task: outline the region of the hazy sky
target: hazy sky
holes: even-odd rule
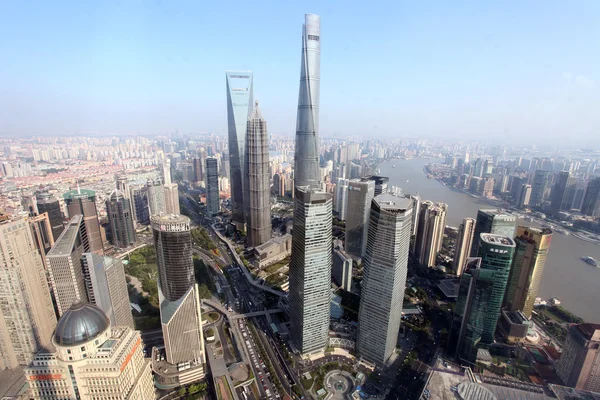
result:
[[[226,1],[85,1],[3,2],[0,11],[0,134],[148,133],[226,131],[225,69],[248,69],[254,71],[254,88],[271,133],[294,134],[301,50],[301,29],[305,12],[322,15],[321,134],[325,136],[463,137],[467,139],[489,136],[530,141],[544,138],[585,144],[600,141],[600,1],[430,1],[350,2]]]

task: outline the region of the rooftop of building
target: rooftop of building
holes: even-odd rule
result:
[[[515,324],[521,325],[525,324],[529,325],[529,321],[521,311],[512,311],[504,310],[503,313],[506,317],[510,323]]]
[[[366,178],[374,181],[378,184],[389,182],[389,177],[372,175],[374,176]]]
[[[255,247],[254,249],[256,253],[260,254],[268,251],[268,249],[274,246],[277,246],[289,240],[291,240],[292,236],[291,235],[286,233],[286,234],[279,236],[274,237],[266,242],[262,244]]]
[[[600,330],[600,324],[590,323],[582,323],[584,324],[577,325],[577,327],[582,334],[589,340],[591,340],[595,335],[597,330]]]
[[[91,341],[105,331],[110,327],[110,321],[104,312],[96,306],[88,303],[75,303],[62,315],[57,324],[54,336],[54,343],[61,346],[74,346]]]
[[[79,232],[80,226],[82,222],[82,215],[78,214],[73,217],[69,222],[67,226],[63,231],[59,237],[55,242],[51,249],[46,256],[47,257],[63,256],[66,255],[71,254],[76,239]]]
[[[443,279],[437,286],[442,292],[446,298],[452,299],[456,299],[458,296],[458,292],[460,284],[460,279]]]
[[[509,247],[515,247],[515,243],[513,239],[507,236],[493,234],[487,233],[483,233],[479,236],[481,240],[487,243],[495,245]]]
[[[66,200],[81,198],[85,198],[94,197],[96,196],[96,193],[92,190],[86,189],[82,189],[78,188],[78,189],[71,190],[63,194],[63,198]]]
[[[507,217],[516,218],[515,216],[508,213],[503,209],[480,209],[479,208],[478,213],[485,214],[489,216],[500,217]]]
[[[405,197],[387,193],[376,196],[373,200],[378,204],[381,209],[389,211],[404,211],[412,207],[412,200],[408,199]]]
[[[151,222],[159,224],[173,224],[190,223],[190,219],[186,216],[178,214],[159,214],[151,216]]]

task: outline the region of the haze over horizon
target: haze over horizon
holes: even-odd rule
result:
[[[489,4],[469,3],[440,4],[434,9],[421,4],[386,2],[367,9],[364,4],[305,2],[300,4],[242,3],[228,9],[222,4],[165,3],[89,4],[70,2],[58,4],[40,3],[28,8],[16,3],[5,3],[0,23],[2,62],[0,66],[0,135],[143,134],[209,132],[224,134],[227,129],[225,71],[235,69],[254,71],[254,98],[259,100],[271,133],[292,135],[295,129],[301,44],[301,27],[305,12],[322,16],[321,136],[415,137],[466,140],[501,137],[505,143],[557,143],[568,141],[569,145],[600,145],[600,81],[600,55],[595,50],[600,40],[600,2],[584,1],[571,4],[554,1],[540,5],[509,2]]]

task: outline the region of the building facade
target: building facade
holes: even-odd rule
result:
[[[487,347],[494,342],[494,337],[499,319],[515,247],[514,241],[509,237],[483,233],[480,237],[479,258],[468,258],[461,276],[459,291],[452,322],[449,343],[449,353],[454,355],[467,362],[474,363],[477,356],[478,349]]]
[[[37,206],[39,214],[47,213],[49,218],[52,229],[52,234],[54,240],[58,239],[64,228],[64,217],[58,200],[52,194],[45,192],[47,193],[38,193],[36,197],[37,202]]]
[[[194,269],[192,257],[192,244],[190,230],[190,220],[183,215],[153,215],[151,221],[154,243],[156,249],[158,272],[158,287],[160,307],[160,315],[164,341],[164,346],[167,362],[172,365],[178,365],[184,363],[189,363],[191,369],[197,372],[191,379],[201,379],[204,375],[205,356],[198,290],[195,280]],[[161,370],[155,371],[156,374],[161,375]],[[190,375],[188,370],[185,375]]]
[[[163,185],[164,189],[165,206],[165,210],[167,214],[180,214],[180,207],[179,200],[178,185],[175,183],[172,183]]]
[[[596,177],[589,182],[584,196],[582,205],[581,209],[581,213],[588,216],[596,217],[600,217],[600,177]]]
[[[58,315],[61,316],[75,303],[88,301],[85,279],[81,263],[83,253],[91,251],[89,244],[86,228],[82,215],[78,214],[73,217],[46,257],[51,288],[53,293],[55,303],[58,311]]]
[[[220,210],[219,190],[218,177],[218,164],[216,158],[206,158],[206,190],[207,194],[206,205],[209,215],[213,216],[217,214]]]
[[[516,233],[515,242],[516,246],[505,297],[505,305],[512,311],[522,311],[527,318],[530,318],[534,306],[535,298],[537,297],[544,268],[551,242],[553,233],[551,229],[546,228],[542,229],[532,227],[518,226]]]
[[[227,106],[229,151],[231,197],[233,216],[232,214],[233,222],[237,225],[238,229],[243,230],[243,224],[245,223],[244,210],[244,179],[245,173],[244,168],[245,164],[244,160],[247,123],[248,118],[252,111],[253,103],[253,74],[249,71],[226,71]]]
[[[100,308],[108,317],[114,326],[127,326],[134,330],[134,323],[130,305],[127,284],[125,276],[123,263],[120,259],[99,255],[92,253],[84,253],[82,257],[82,264],[89,302]]]
[[[48,336],[54,346],[40,350],[25,370],[25,375],[34,400],[53,400],[70,399],[87,400],[102,399],[125,400],[146,400],[155,398],[154,387],[149,359],[144,358],[140,332],[124,326],[112,326],[109,320],[98,307],[88,304],[76,304],[64,313],[58,323],[55,333]]]
[[[476,257],[479,245],[480,235],[483,233],[488,233],[513,238],[517,219],[514,215],[504,213],[501,209],[480,209],[478,212],[476,221],[474,237],[470,254]]]
[[[267,242],[271,237],[270,190],[269,165],[269,145],[266,120],[261,115],[257,100],[254,109],[247,122],[246,137],[245,172],[246,183],[245,206],[245,213],[247,229],[247,237],[248,245],[254,247]]]
[[[148,189],[146,185],[139,185],[135,186],[130,186],[130,197],[132,204],[132,212],[137,223],[145,225],[149,224],[150,220],[150,215],[148,201]]]
[[[334,202],[335,210],[338,215],[338,219],[344,221],[346,220],[347,210],[348,188],[349,180],[344,178],[338,178],[335,190]]]
[[[472,218],[464,218],[463,221],[459,227],[454,256],[453,267],[453,273],[458,276],[460,276],[464,267],[472,246],[473,238],[474,238],[475,226],[476,221]]]
[[[70,219],[79,214],[83,216],[83,221],[87,235],[87,240],[89,247],[86,251],[95,252],[99,254],[103,254],[103,242],[98,217],[97,208],[95,203],[96,199],[96,195],[94,191],[79,188],[65,193],[63,197],[67,206],[68,214]]]
[[[147,188],[148,208],[150,216],[164,214],[166,213],[166,207],[164,195],[164,190],[163,186],[159,181],[147,180]]]
[[[386,193],[373,198],[371,205],[367,249],[365,257],[358,323],[357,350],[361,357],[379,366],[385,365],[395,350],[399,331],[407,272],[408,257],[412,224],[412,200]]]
[[[328,344],[329,322],[330,318],[332,247],[332,199],[329,193],[317,192],[310,189],[296,188],[296,197],[294,205],[294,221],[292,237],[292,250],[289,268],[289,290],[290,320],[292,325],[291,334],[296,346],[303,355],[325,349]]]
[[[8,221],[0,224],[0,300],[0,366],[0,370],[15,368],[21,365],[27,365],[41,348],[49,345],[51,336],[56,324],[56,320],[41,254],[35,246],[29,224],[25,218],[13,221]]]
[[[419,253],[417,253],[420,264],[429,267],[435,267],[437,256],[442,247],[447,211],[447,205],[443,203],[438,203],[434,205],[430,202],[424,202],[419,219],[420,228],[418,229],[419,235],[414,239],[419,241]]]
[[[530,206],[535,207],[541,207],[545,200],[547,195],[548,191],[550,176],[550,172],[543,170],[536,170],[534,174],[531,193],[530,202]]]
[[[352,268],[353,260],[345,252],[342,245],[338,243],[334,245],[333,254],[332,277],[333,281],[342,289],[348,291],[352,291]]]
[[[562,354],[556,365],[556,373],[565,385],[575,388],[595,392],[600,391],[600,325],[596,324],[584,323],[585,324],[575,325],[570,327],[566,341],[564,345]]]
[[[130,200],[123,195],[125,194],[116,189],[110,194],[109,198],[106,202],[106,208],[111,234],[111,243],[115,246],[121,248],[125,248],[135,243],[135,232]]]
[[[347,253],[360,258],[364,257],[366,250],[367,239],[371,202],[374,196],[375,181],[366,179],[354,179],[349,181],[347,196],[347,208],[345,238],[345,249]]]

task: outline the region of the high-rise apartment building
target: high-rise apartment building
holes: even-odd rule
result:
[[[202,182],[204,179],[203,172],[204,168],[202,164],[203,163],[201,158],[197,157],[195,158],[194,158],[192,163],[193,165],[193,169],[194,177],[193,181],[196,183]]]
[[[54,239],[52,233],[52,229],[47,212],[39,215],[31,216],[27,218],[31,229],[36,248],[37,248],[41,255],[44,255],[48,253],[54,244]],[[43,261],[45,266],[45,257],[42,257]]]
[[[339,243],[334,245],[333,254],[332,278],[335,283],[344,290],[348,291],[352,291],[352,269],[353,261],[351,257],[346,254],[341,243]]]
[[[204,374],[205,355],[202,329],[200,303],[197,286],[195,279],[192,255],[192,246],[190,228],[190,219],[184,216],[168,214],[151,216],[151,223],[157,260],[158,274],[158,286],[161,322],[165,347],[166,361],[173,365],[188,363],[192,371],[185,370],[186,380],[193,380],[202,378]],[[184,383],[179,375],[179,384]],[[155,371],[160,377],[161,371]],[[164,379],[169,381],[168,377]]]
[[[171,168],[171,163],[169,159],[165,159],[160,165],[160,170],[161,174],[162,182],[164,185],[168,185],[172,183]]]
[[[534,174],[531,193],[530,202],[530,206],[535,207],[541,207],[545,200],[548,189],[550,177],[550,172],[543,170],[536,170]]]
[[[111,234],[111,243],[115,246],[121,248],[125,248],[135,243],[135,232],[131,210],[131,201],[123,195],[125,194],[118,190],[114,190],[110,195],[106,203],[106,208]]]
[[[178,189],[178,185],[175,183],[172,183],[163,185],[164,189],[165,209],[166,214],[180,214],[179,196]]]
[[[64,224],[63,223],[64,219],[59,202],[52,194],[45,192],[47,193],[38,193],[36,197],[37,201],[37,206],[39,214],[47,213],[49,218],[52,229],[52,234],[54,240],[58,239],[64,228]]]
[[[83,271],[81,264],[81,259],[84,252],[91,252],[90,248],[85,224],[82,215],[78,214],[71,219],[63,232],[56,241],[54,245],[46,257],[50,279],[50,283],[59,316],[61,316],[75,303],[88,301],[87,293]]]
[[[569,171],[560,171],[557,176],[556,181],[552,189],[551,196],[551,205],[550,212],[555,215],[561,211],[567,211],[571,209],[574,194],[574,190],[577,182],[577,178],[573,176]]]
[[[166,207],[164,195],[164,188],[162,184],[158,181],[147,180],[147,189],[148,207],[150,216],[164,214],[166,213]]]
[[[419,221],[419,217],[421,206],[420,208],[421,202],[421,198],[419,194],[414,194],[416,195],[407,195],[407,198],[410,198],[413,203],[412,210],[413,210],[412,215],[412,227],[411,234],[412,236],[416,236],[418,228]],[[413,244],[413,252],[414,250],[414,242]]]
[[[511,311],[522,311],[527,318],[531,317],[535,299],[538,293],[546,260],[550,246],[552,237],[552,230],[547,228],[543,229],[523,226],[519,226],[516,232],[516,236],[514,240],[516,245],[504,302]]]
[[[419,263],[428,267],[435,267],[437,256],[442,247],[447,211],[447,205],[443,203],[438,203],[434,205],[430,202],[423,202],[419,219],[420,228],[418,229],[419,235],[414,239],[420,242],[418,246],[420,252],[418,253]]]
[[[64,194],[64,199],[67,206],[68,214],[70,219],[79,214],[83,216],[83,221],[87,235],[87,239],[89,247],[89,251],[103,254],[103,243],[96,205],[96,196],[95,192],[91,190],[81,189],[77,188],[76,190],[72,190]]]
[[[80,303],[72,306],[60,319],[53,335],[48,333],[47,339],[53,345],[40,350],[25,370],[25,375],[33,400],[66,399],[89,400],[100,399],[129,399],[134,400],[154,399],[155,395],[151,369],[151,361],[143,356],[140,332],[126,326],[114,326],[100,308],[92,305]]]
[[[600,324],[583,323],[585,324],[570,326],[568,334],[561,356],[556,365],[556,373],[565,385],[578,389],[594,392],[600,391]]]
[[[292,338],[301,353],[305,354],[323,350],[328,344],[328,337],[330,313],[330,292],[332,253],[332,195],[321,191],[318,144],[320,69],[320,16],[307,13],[303,27],[301,70],[296,134],[294,180],[294,222],[292,234],[292,251],[290,263],[289,299],[292,328]]]
[[[600,217],[600,177],[596,177],[589,182],[584,196],[582,205],[581,209],[581,213],[584,215],[596,217]]]
[[[244,196],[245,200],[245,211],[248,245],[254,247],[264,243],[271,239],[270,190],[269,165],[269,146],[266,122],[261,113],[256,100],[255,107],[247,122],[246,137],[245,174],[247,181],[245,185],[246,192]]]
[[[92,253],[84,253],[82,256],[82,265],[89,302],[99,307],[108,317],[114,326],[127,326],[133,329],[134,323],[130,305],[126,279],[122,260],[115,258],[99,255]]]
[[[41,254],[35,246],[29,224],[25,218],[13,221],[8,221],[0,224],[0,300],[0,358],[0,370],[17,367],[21,365],[27,365],[41,348],[49,345],[51,335],[56,325],[56,318],[53,307]]]
[[[452,322],[449,344],[449,353],[455,354],[463,360],[474,363],[477,355],[477,349],[494,343],[494,337],[508,280],[515,247],[514,241],[509,237],[484,233],[480,235],[478,257],[468,259],[461,277],[459,292]]]
[[[150,222],[149,218],[150,218],[148,195],[148,187],[145,185],[130,186],[130,198],[132,206],[132,212],[137,223],[146,225]]]
[[[232,207],[232,218],[238,229],[243,231],[243,226],[245,222],[244,211],[244,191],[245,161],[244,163],[246,132],[248,118],[252,111],[253,103],[253,74],[249,71],[226,71],[227,106],[228,128],[230,171],[231,199]]]
[[[367,249],[365,257],[358,323],[357,350],[361,357],[379,366],[385,365],[395,351],[400,324],[407,271],[408,256],[412,224],[412,201],[406,198],[389,194],[382,194],[374,198],[371,203]]]
[[[517,195],[516,204],[517,208],[523,209],[529,206],[530,202],[531,194],[532,190],[532,186],[528,184],[521,184],[520,188],[517,193]]]
[[[455,250],[453,265],[453,273],[460,276],[471,251],[472,243],[474,238],[475,226],[476,221],[472,218],[464,218],[463,221],[459,227]]]
[[[339,178],[336,185],[335,192],[334,200],[335,206],[335,211],[337,212],[339,220],[345,221],[347,214],[347,208],[348,188],[349,180],[344,178]]]
[[[206,190],[207,194],[206,203],[207,210],[209,215],[213,216],[217,214],[220,210],[219,190],[218,179],[218,166],[217,159],[212,157],[206,159]]]
[[[345,249],[347,253],[357,257],[364,257],[366,250],[368,228],[371,203],[374,196],[375,181],[366,179],[354,179],[349,181],[347,200],[347,209],[345,239]]]
[[[517,218],[513,214],[508,214],[499,209],[480,209],[478,212],[476,221],[474,237],[470,253],[473,257],[477,255],[480,237],[481,233],[488,233],[513,238],[515,230]]]

